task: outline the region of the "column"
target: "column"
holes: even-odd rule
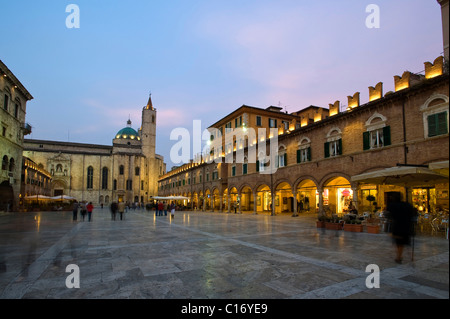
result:
[[[254,210],[253,214],[256,215],[257,213],[257,194],[256,189],[253,193],[254,203]]]
[[[296,189],[293,194],[294,195],[293,198],[293,209],[294,211],[292,217],[298,217],[297,208],[298,210],[297,203]]]
[[[323,209],[323,189],[321,188],[317,188],[317,189],[319,196],[319,209],[318,213],[319,217],[320,215],[324,215],[325,213]]]
[[[227,197],[228,209],[227,213],[231,213],[231,198],[230,194],[227,194]]]
[[[352,197],[353,204],[358,212],[359,215],[359,209],[358,192],[358,185],[356,182],[356,185],[351,185],[351,188],[353,192],[353,199]]]

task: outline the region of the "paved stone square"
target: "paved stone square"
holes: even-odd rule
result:
[[[155,216],[153,212],[139,210],[127,212],[124,220],[112,220],[108,209],[95,208],[92,222],[73,221],[70,212],[0,213],[0,295],[2,299],[36,298],[41,299],[281,299],[372,299],[449,298],[449,241],[442,236],[416,236],[414,242],[414,261],[411,261],[412,247],[405,249],[404,261],[401,265],[394,262],[395,250],[388,233],[372,234],[316,229],[314,215],[302,215],[298,217],[206,212],[177,212],[173,221],[167,216]],[[365,270],[372,263],[380,268],[380,288],[368,288],[365,281],[372,273]],[[72,264],[79,267],[80,288],[66,288],[66,280],[72,273],[65,268]]]

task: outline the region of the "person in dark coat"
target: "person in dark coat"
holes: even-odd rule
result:
[[[116,219],[116,215],[118,208],[118,206],[116,202],[114,202],[116,201],[112,202],[110,207],[111,213],[111,219],[115,221]]]
[[[388,216],[391,221],[392,225],[391,231],[394,242],[396,246],[396,257],[395,261],[400,264],[402,261],[403,250],[405,245],[410,245],[411,240],[414,230],[414,219],[417,213],[414,207],[410,204],[406,202],[400,201],[395,201],[387,205]]]

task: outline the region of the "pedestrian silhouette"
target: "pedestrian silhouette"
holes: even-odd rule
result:
[[[396,256],[395,261],[398,263],[402,263],[402,257],[405,244],[406,245],[411,245],[411,237],[414,233],[414,219],[417,213],[414,207],[409,203],[398,200],[390,203],[387,207],[388,217],[391,221],[392,225],[392,237],[394,242],[396,246]]]

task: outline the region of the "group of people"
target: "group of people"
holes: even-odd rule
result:
[[[111,213],[111,219],[115,221],[116,219],[117,212],[119,213],[120,219],[121,220],[123,220],[123,215],[125,211],[126,207],[125,203],[122,201],[123,202],[115,203],[117,202],[112,202],[110,207]]]
[[[163,202],[159,201],[156,206],[155,215],[156,216],[164,216],[162,215],[167,216],[167,212],[169,208],[170,211],[171,213],[171,217],[173,220],[175,213],[175,205],[173,201],[170,205],[164,201]]]
[[[75,222],[78,218],[78,214],[80,214],[84,222],[86,215],[88,216],[88,221],[91,222],[92,218],[92,214],[94,207],[91,201],[87,205],[86,202],[79,202],[75,201],[73,205],[73,219]]]

